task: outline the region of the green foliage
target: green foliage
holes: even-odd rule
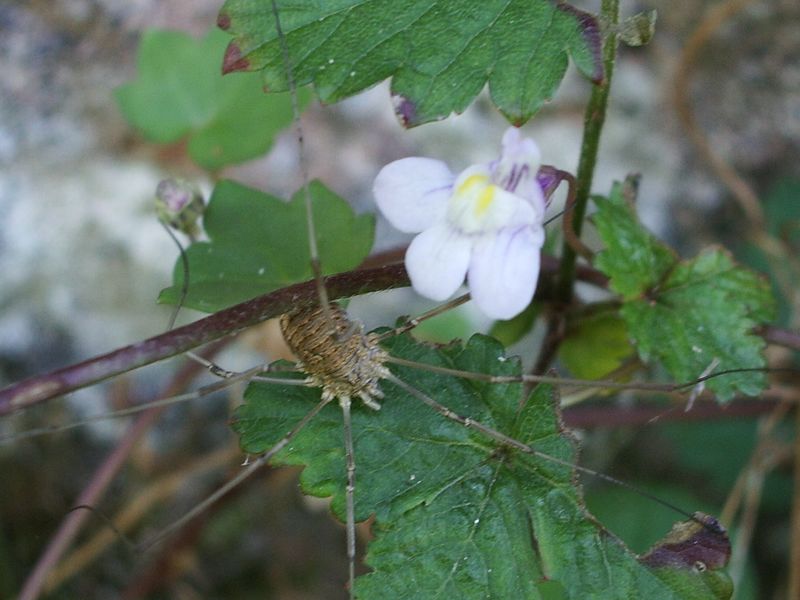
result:
[[[634,351],[630,343],[624,320],[611,313],[603,313],[581,321],[570,329],[559,348],[559,357],[575,378],[596,379],[604,377],[619,367]]]
[[[324,3],[278,1],[280,17],[294,76],[298,85],[313,83],[320,99],[327,103],[336,102],[392,76],[392,93],[396,112],[408,127],[463,112],[487,83],[495,105],[513,124],[523,125],[555,92],[565,72],[570,54],[581,72],[597,81],[603,79],[599,29],[595,18],[564,3],[545,0],[470,0],[458,2],[443,0],[331,0]],[[284,57],[276,31],[271,4],[261,0],[227,0],[219,15],[219,25],[234,36],[226,54],[225,71],[261,70],[270,90],[281,91],[289,87]]]
[[[358,597],[425,598],[713,598],[730,596],[725,575],[713,567],[703,573],[683,566],[649,567],[603,530],[586,512],[571,467],[498,446],[491,438],[444,418],[386,380],[380,384],[386,395],[379,412],[357,405],[353,412],[356,476],[355,511],[357,521],[375,515],[374,536],[366,558],[373,571],[355,581]],[[551,389],[540,385],[519,414],[520,384],[499,385],[458,379],[416,369],[396,368],[395,375],[461,414],[473,417],[563,461],[572,462],[575,453],[570,439],[562,433]],[[301,480],[304,491],[317,496],[333,496],[332,510],[342,520],[344,516],[345,462],[340,409],[332,402],[273,459],[275,464],[305,465]],[[251,383],[233,424],[244,450],[255,455],[273,446],[321,398],[319,389]],[[404,336],[390,340],[388,350],[396,356],[451,368],[508,375],[520,373],[518,361],[504,358],[501,347],[492,339],[475,335],[465,347],[454,344],[437,350]]]
[[[496,321],[492,326],[489,335],[501,342],[506,347],[517,342],[529,332],[533,327],[541,311],[540,303],[532,302],[524,311],[511,319],[507,320]]]
[[[733,248],[735,256],[744,263],[768,276],[778,304],[778,315],[775,323],[784,327],[791,327],[793,308],[792,301],[798,276],[798,264],[796,260],[785,260],[772,248],[769,252],[765,251],[764,244],[756,244],[745,238],[738,238],[738,245]],[[780,244],[786,256],[795,258],[800,252],[800,204],[797,200],[800,196],[800,180],[788,178],[779,180],[775,183],[764,197],[762,205],[765,215],[767,233],[772,236],[775,244]]]
[[[676,469],[695,481],[702,481],[706,493],[713,493],[719,498],[726,498],[754,453],[759,439],[758,422],[750,419],[732,419],[718,422],[686,423],[674,423],[666,424],[660,428],[660,433],[673,449],[671,453]],[[789,471],[778,469],[768,473],[761,494],[760,507],[762,514],[789,515],[791,511],[793,477]],[[790,422],[773,432],[773,444],[791,444],[795,433]],[[703,452],[697,452],[696,448],[703,448]]]
[[[706,250],[694,259],[682,261],[666,246],[645,230],[637,220],[632,205],[632,185],[616,184],[608,199],[594,198],[599,210],[592,218],[606,247],[596,258],[596,266],[611,278],[610,287],[622,296],[624,301],[621,314],[643,360],[658,359],[679,383],[700,377],[716,359],[716,371],[746,367],[756,368],[765,366],[763,354],[764,340],[752,332],[754,327],[772,319],[774,310],[769,287],[759,276],[735,264],[726,252],[716,249]],[[738,392],[756,396],[765,386],[764,374],[747,372],[711,379],[706,384],[723,402]]]
[[[222,181],[216,186],[204,216],[204,227],[210,241],[193,243],[186,252],[189,263],[189,287],[184,306],[208,312],[213,312],[256,296],[312,277],[307,239],[305,204],[301,190],[288,202],[230,181]],[[374,219],[372,215],[355,215],[347,203],[318,182],[311,182],[310,189],[316,222],[320,258],[325,274],[354,269],[368,254],[372,246],[374,234]],[[174,269],[173,286],[160,292],[159,302],[174,304],[179,300],[184,277],[182,261],[178,260]]]
[[[275,136],[292,121],[291,101],[288,94],[264,95],[260,78],[254,74],[238,74],[222,77],[221,64],[227,37],[215,29],[198,41],[184,32],[149,30],[142,37],[138,58],[138,79],[117,89],[116,98],[125,118],[149,140],[160,143],[172,143],[188,136],[188,152],[192,159],[202,167],[213,170],[259,156],[269,150]],[[305,104],[310,96],[303,92],[300,104]]]
[[[662,537],[665,530],[669,529],[673,516],[673,512],[655,507],[652,499],[634,493],[622,487],[602,485],[600,489],[593,490],[589,489],[586,493],[586,504],[593,514],[616,535],[620,537],[633,551],[640,553],[645,552]],[[707,512],[718,509],[687,490],[685,486],[653,483],[637,483],[643,489],[657,497],[678,506],[688,506],[700,508]]]

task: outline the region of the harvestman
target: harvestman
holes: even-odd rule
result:
[[[328,404],[337,398],[341,408],[346,468],[346,522],[349,590],[352,595],[355,572],[355,517],[356,463],[351,416],[352,401],[358,397],[369,409],[379,410],[383,393],[378,385],[383,380],[389,381],[445,418],[477,431],[504,447],[590,474],[632,489],[691,519],[698,518],[660,499],[613,478],[544,453],[472,418],[458,414],[426,394],[395,376],[387,367],[387,363],[432,370],[440,374],[497,383],[564,383],[595,388],[599,387],[661,391],[673,390],[677,387],[658,384],[630,384],[602,381],[584,381],[544,376],[500,376],[462,371],[427,365],[391,356],[378,343],[386,337],[405,333],[424,320],[469,299],[464,295],[454,301],[427,313],[384,335],[365,334],[361,325],[350,320],[337,304],[331,303],[326,311],[318,305],[301,306],[281,317],[281,329],[288,344],[299,359],[297,366],[308,378],[294,383],[322,388],[321,399],[287,434],[252,462],[236,476],[175,523],[147,542],[145,548],[159,542],[239,484],[292,442],[293,438]],[[703,520],[704,526],[714,528],[716,523]],[[221,374],[226,373],[212,364],[212,369]]]
[[[174,524],[143,544],[141,548],[148,548],[162,540],[250,476],[290,443],[294,436],[334,399],[338,399],[342,409],[347,482],[346,493],[346,520],[350,589],[354,578],[355,560],[355,518],[354,513],[355,465],[350,414],[351,400],[357,398],[371,409],[379,408],[378,400],[383,396],[378,383],[383,379],[390,381],[446,418],[478,431],[503,446],[619,483],[613,479],[542,453],[498,431],[470,418],[457,414],[427,395],[400,380],[387,369],[386,363],[430,369],[442,374],[500,383],[517,382],[573,384],[592,388],[643,389],[666,391],[678,387],[655,384],[622,384],[614,382],[582,381],[551,377],[521,376],[501,377],[428,366],[389,356],[377,343],[388,336],[407,332],[420,322],[469,299],[465,296],[435,309],[382,336],[364,333],[360,325],[350,321],[342,309],[333,303],[326,312],[315,306],[301,307],[282,317],[282,327],[288,342],[301,361],[300,368],[309,374],[307,380],[303,381],[258,377],[267,367],[259,366],[242,373],[229,372],[207,361],[203,364],[225,380],[194,392],[165,400],[161,404],[193,399],[228,386],[233,382],[254,379],[285,384],[311,385],[322,388],[322,397],[318,404],[269,450],[255,459],[235,477]],[[114,417],[144,410],[144,405],[134,409],[113,413]],[[51,430],[37,430],[29,434],[46,433]],[[329,318],[333,319],[334,329],[330,328]],[[685,515],[684,511],[670,507]]]
[[[346,465],[346,523],[350,592],[352,597],[355,565],[355,527],[354,500],[356,481],[356,460],[353,447],[351,417],[351,402],[359,398],[369,409],[378,410],[383,395],[379,384],[381,380],[388,380],[431,408],[443,417],[480,432],[499,445],[615,481],[602,475],[539,452],[529,446],[466,416],[460,415],[394,376],[386,365],[390,363],[408,366],[427,367],[391,356],[378,345],[382,338],[375,334],[365,334],[361,325],[352,322],[338,305],[329,303],[322,280],[314,233],[313,216],[306,185],[306,201],[311,261],[319,290],[320,302],[316,305],[298,308],[282,317],[281,324],[285,338],[299,360],[298,368],[307,374],[307,380],[298,383],[322,388],[321,401],[268,451],[256,458],[236,476],[184,517],[143,546],[149,547],[161,540],[243,481],[288,445],[296,434],[305,426],[328,404],[336,398],[341,405]],[[440,374],[472,378],[497,383],[515,382],[571,384],[595,388],[648,389],[655,391],[670,391],[682,387],[653,384],[621,384],[613,382],[587,382],[548,377],[523,376],[506,378],[433,367]],[[205,366],[225,380],[202,391],[185,395],[178,399],[191,399],[223,387],[234,381],[249,379],[265,369],[259,367],[240,374],[234,374],[205,361]],[[421,321],[468,299],[464,296],[389,333],[393,335],[408,331]],[[276,6],[272,2],[289,78],[293,101],[296,102],[294,86]],[[298,131],[304,182],[307,178],[298,113],[295,105],[295,120]]]

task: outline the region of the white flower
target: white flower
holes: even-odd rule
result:
[[[395,228],[408,233],[418,233],[406,251],[405,264],[414,289],[423,296],[439,301],[445,300],[454,294],[463,282],[466,274],[471,295],[482,312],[495,319],[509,319],[523,311],[534,296],[540,268],[540,251],[544,241],[543,219],[546,203],[537,175],[540,165],[540,151],[532,139],[522,138],[518,130],[512,127],[503,135],[501,158],[490,163],[471,166],[455,177],[442,161],[417,157],[405,158],[386,165],[375,178],[374,193],[379,209]]]

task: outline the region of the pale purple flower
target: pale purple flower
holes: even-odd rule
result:
[[[163,222],[177,230],[181,231],[191,237],[198,235],[200,231],[198,221],[206,209],[202,194],[193,184],[181,179],[170,178],[161,181],[156,188],[156,196],[155,201],[156,211],[159,217]]]
[[[394,227],[406,233],[418,233],[406,251],[405,264],[414,289],[422,295],[437,301],[445,300],[455,293],[466,277],[472,298],[482,312],[494,319],[510,319],[524,310],[534,296],[540,268],[540,252],[545,238],[543,223],[546,201],[537,173],[540,166],[540,153],[536,144],[512,127],[503,134],[501,158],[490,163],[471,166],[455,176],[442,161],[418,157],[405,158],[386,165],[376,177],[374,192],[378,208]]]

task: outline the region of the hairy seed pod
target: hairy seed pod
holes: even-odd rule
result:
[[[384,397],[377,383],[390,373],[385,365],[386,353],[378,344],[376,336],[363,333],[363,325],[350,320],[344,310],[337,304],[331,302],[329,311],[324,311],[319,305],[309,305],[296,308],[283,315],[280,320],[281,329],[287,343],[299,361],[299,366],[308,376],[308,382],[321,388],[326,399],[359,397],[370,407],[376,409],[381,408],[375,400]]]

